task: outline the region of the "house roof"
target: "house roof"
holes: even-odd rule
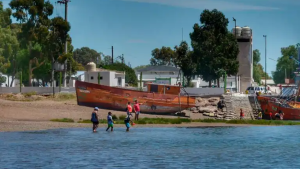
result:
[[[268,79],[267,78],[266,83],[272,85],[276,83],[272,80],[274,79]],[[265,79],[261,79],[261,83],[265,83]]]
[[[147,67],[136,70],[138,72],[177,72],[181,69],[175,67],[169,66],[147,66]]]

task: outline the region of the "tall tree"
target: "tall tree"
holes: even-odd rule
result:
[[[175,46],[176,59],[176,64],[179,66],[183,73],[185,78],[187,79],[187,86],[190,86],[191,79],[194,74],[195,76],[196,70],[196,64],[193,63],[192,58],[193,52],[191,51],[189,51],[187,42],[183,41],[184,42],[181,42],[180,46]]]
[[[45,59],[43,54],[40,49],[44,48],[41,46],[47,42],[46,36],[47,38],[49,31],[48,33],[49,26],[51,22],[49,18],[53,13],[53,6],[50,1],[40,0],[12,0],[9,4],[12,10],[14,10],[13,17],[22,24],[21,32],[19,34],[19,38],[21,47],[29,49],[29,84],[31,87],[31,82],[32,74],[33,70],[39,67],[44,63],[45,63]]]
[[[74,53],[73,51],[73,57],[75,61],[76,59],[76,61],[84,66],[88,63],[91,62],[95,62],[97,65],[97,60],[99,64],[100,60],[101,62],[101,53],[100,53],[93,49],[91,49],[87,47],[83,47],[79,49],[75,49]]]
[[[9,74],[11,73],[9,69],[10,68],[12,64],[10,63],[15,62],[15,57],[19,47],[19,45],[16,34],[11,30],[10,26],[11,22],[10,18],[11,14],[11,10],[7,8],[8,9],[3,9],[3,6],[1,0],[0,3],[0,51],[0,72]]]
[[[101,64],[102,65],[110,65],[112,62],[112,57],[108,55],[105,55],[103,58],[103,60]]]
[[[239,52],[238,44],[233,34],[229,32],[227,28],[229,21],[225,17],[223,13],[215,9],[211,11],[206,9],[202,13],[200,16],[200,20],[201,26],[197,23],[193,26],[194,32],[190,33],[190,37],[192,41],[192,46],[194,50],[194,55],[193,60],[197,65],[197,73],[201,75],[205,81],[209,82],[210,87],[212,80],[219,79],[220,75],[218,72],[219,68],[225,70],[228,76],[232,75],[236,75],[238,71],[239,64],[237,60],[237,56]]]
[[[150,64],[153,65],[163,65],[172,66],[176,66],[175,61],[176,55],[174,51],[170,47],[166,47],[164,45],[161,49],[157,48],[153,50],[152,51],[152,58],[150,60]]]
[[[292,45],[291,46],[283,48],[281,48],[281,52],[282,56],[279,58],[276,66],[276,70],[273,74],[273,79],[276,84],[285,83],[285,71],[287,74],[287,78],[294,78],[294,72],[297,66],[297,65],[294,60],[293,60],[288,57],[292,56],[297,59],[298,53],[296,46]]]

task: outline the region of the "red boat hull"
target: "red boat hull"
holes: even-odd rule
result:
[[[161,94],[146,92],[125,89],[89,83],[85,82],[77,81],[75,85],[78,105],[103,108],[104,109],[116,110],[125,111],[128,102],[131,102],[132,105],[135,100],[137,100],[141,103],[140,108],[142,113],[163,114],[167,114],[179,112],[181,110],[193,107],[195,106],[195,98],[184,96],[175,95],[167,94]]]

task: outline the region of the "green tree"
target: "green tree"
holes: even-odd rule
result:
[[[225,70],[228,76],[235,75],[237,74],[239,65],[237,58],[239,51],[238,45],[234,35],[228,31],[227,27],[229,22],[227,18],[223,15],[225,14],[215,9],[211,11],[209,10],[204,10],[200,16],[200,21],[201,25],[196,23],[193,28],[194,29],[192,33],[190,33],[190,37],[192,41],[192,45],[194,52],[193,62],[197,64],[197,73],[201,75],[205,81],[209,81],[209,86],[211,86],[211,81],[220,78],[220,74],[216,72],[220,69]]]
[[[134,70],[137,70],[148,67],[149,66],[151,65],[141,65],[136,67],[135,66]]]
[[[0,4],[0,52],[0,72],[5,73],[9,76],[10,75],[12,74],[14,65],[11,64],[16,62],[15,61],[15,57],[19,47],[19,45],[16,34],[11,28],[10,26],[11,22],[10,15],[11,17],[11,10],[7,8],[8,9],[3,9],[3,6],[1,1]]]
[[[157,48],[153,50],[152,51],[152,58],[150,60],[150,64],[153,65],[163,65],[172,66],[176,66],[175,61],[176,63],[176,55],[174,51],[169,47],[165,47],[164,45],[161,49]]]
[[[294,60],[293,60],[288,57],[293,56],[295,59],[298,55],[297,47],[295,45],[291,45],[291,46],[283,48],[281,48],[281,52],[282,56],[278,59],[276,66],[276,70],[273,74],[273,79],[276,84],[285,83],[285,71],[287,75],[287,78],[294,78],[294,72],[297,66],[297,65]]]
[[[108,55],[106,55],[103,57],[103,61],[101,63],[102,66],[110,65],[112,62],[112,57]]]
[[[100,62],[101,60],[101,56],[102,54],[93,49],[91,49],[87,47],[83,47],[79,49],[75,49],[74,53],[73,51],[73,56],[74,60],[83,65],[83,66],[87,65],[87,63],[91,62],[95,62],[96,64]]]
[[[194,76],[196,72],[196,64],[193,63],[192,58],[193,52],[191,51],[189,51],[187,42],[183,41],[184,42],[181,42],[180,46],[175,46],[176,59],[176,64],[179,66],[183,73],[185,78],[187,79],[187,86],[190,86],[190,84],[192,76]]]
[[[125,71],[125,83],[127,83],[134,86],[137,86],[137,78],[134,70],[125,64],[119,63],[112,63],[114,64],[106,65],[103,67],[104,69],[120,71]]]
[[[35,69],[39,67],[45,63],[45,54],[40,50],[45,49],[43,45],[47,43],[47,37],[49,33],[49,27],[51,23],[49,18],[53,12],[53,6],[50,1],[40,0],[12,0],[9,5],[14,12],[12,15],[16,18],[16,20],[20,22],[22,26],[21,31],[18,35],[21,47],[29,50],[29,66],[28,70],[29,74],[29,85],[31,86],[32,73]]]
[[[261,55],[259,50],[257,49],[256,48],[253,52],[253,75],[254,81],[258,83],[260,86],[261,82],[261,80],[263,77],[264,79],[266,75],[268,80],[269,78],[270,80],[270,76],[269,75],[265,73],[263,66],[259,63],[261,59]]]

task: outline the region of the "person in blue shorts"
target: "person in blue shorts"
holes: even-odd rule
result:
[[[113,130],[113,122],[112,113],[110,112],[108,112],[107,120],[108,124],[108,126],[106,130],[107,132],[109,129],[110,127],[112,132]]]
[[[124,121],[125,125],[127,129],[125,130],[128,132],[130,128],[130,121],[132,124],[132,121],[130,119],[130,115],[127,115],[127,116]]]

